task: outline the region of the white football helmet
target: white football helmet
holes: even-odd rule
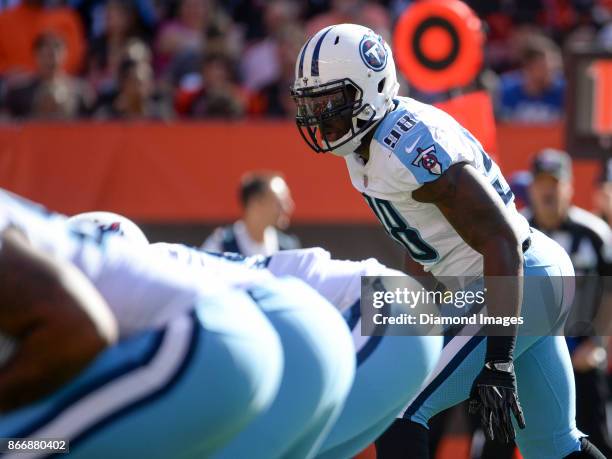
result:
[[[355,151],[359,146],[363,137],[380,121],[391,108],[399,88],[392,51],[382,37],[368,28],[353,24],[339,24],[322,29],[309,39],[299,53],[295,68],[295,81],[291,92],[297,106],[296,123],[304,140],[316,152],[329,152],[341,156],[345,156]]]
[[[144,246],[150,244],[143,231],[133,222],[127,218],[118,214],[110,212],[97,211],[95,212],[88,212],[75,215],[68,219],[68,223],[76,228],[83,223],[92,223],[98,227],[101,231],[108,232],[113,232],[122,236],[128,241],[134,245]]]

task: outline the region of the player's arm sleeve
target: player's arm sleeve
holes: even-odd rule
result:
[[[389,275],[389,270],[373,258],[361,261],[356,261],[332,259],[330,253],[320,248],[315,248],[280,252],[272,256],[269,268],[275,275],[288,274],[299,278],[305,282],[341,311],[350,307],[360,298],[361,288],[361,276],[370,276]]]
[[[409,189],[415,189],[426,183],[435,181],[453,165],[462,162],[473,164],[475,160],[475,152],[478,148],[478,143],[470,134],[459,126],[451,125],[447,127],[435,126],[428,126],[419,121],[407,134],[406,132],[391,151],[394,157],[404,166],[396,169],[396,178]]]
[[[314,289],[337,308],[341,310],[352,305],[359,294],[360,277],[362,270],[360,263],[342,260],[333,260],[329,252],[321,248],[304,249],[281,251],[271,256],[268,268],[275,276],[290,275],[298,278]]]

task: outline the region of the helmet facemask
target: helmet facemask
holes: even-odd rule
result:
[[[358,147],[363,136],[375,122],[376,111],[368,104],[363,105],[363,91],[350,79],[346,78],[318,85],[313,87],[293,88],[292,95],[297,107],[296,123],[301,135],[308,145],[317,153],[331,152],[343,156],[352,152]]]

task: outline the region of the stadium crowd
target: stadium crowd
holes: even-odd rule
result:
[[[269,0],[1,0],[0,5],[0,119],[144,119],[278,117],[292,116],[293,109],[288,88],[292,83],[295,58],[306,37],[326,25],[343,22],[356,22],[380,31],[385,39],[392,40],[393,24],[411,0]],[[495,97],[499,119],[530,122],[549,122],[562,119],[564,83],[561,58],[563,50],[588,42],[612,47],[612,0],[469,0],[468,4],[481,16],[487,34],[485,82]],[[431,95],[416,93],[425,100]]]

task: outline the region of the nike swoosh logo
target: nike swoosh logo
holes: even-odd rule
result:
[[[419,136],[411,145],[406,147],[405,150],[406,154],[410,154],[420,140],[421,136]]]

